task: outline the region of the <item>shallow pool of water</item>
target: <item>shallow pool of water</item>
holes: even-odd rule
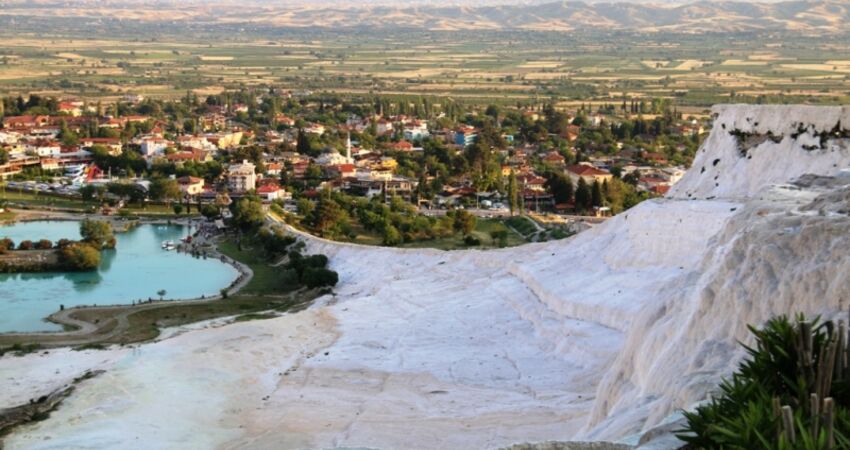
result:
[[[97,271],[76,273],[0,274],[0,332],[56,331],[62,328],[43,320],[63,305],[67,308],[80,305],[105,305],[128,304],[135,300],[158,299],[158,290],[166,290],[166,299],[188,299],[218,294],[222,288],[229,286],[239,275],[236,269],[215,259],[194,258],[190,255],[164,251],[160,243],[169,240],[177,241],[186,235],[187,228],[182,226],[142,225],[126,233],[116,233],[117,249],[103,252],[101,265]],[[80,239],[78,222],[39,221],[0,227],[0,238],[8,237],[14,241],[48,239],[55,242],[62,238],[76,240]]]

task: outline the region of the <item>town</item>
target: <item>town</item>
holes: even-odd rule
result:
[[[562,238],[652,197],[663,195],[685,172],[710,124],[708,115],[683,115],[669,99],[624,99],[603,104],[583,105],[568,111],[545,104],[526,103],[481,105],[434,97],[408,96],[339,97],[274,88],[235,91],[201,97],[190,91],[181,99],[161,100],[131,94],[111,102],[36,96],[3,99],[0,138],[0,201],[22,207],[37,199],[57,208],[76,200],[105,214],[121,214],[124,207],[149,208],[171,214],[196,213],[229,219],[241,198],[256,202],[293,225],[327,238],[387,245],[411,244],[459,234],[467,246],[480,245],[481,239],[469,236],[479,220],[509,224],[491,232],[494,245],[507,246],[506,229],[521,236],[520,242]]]

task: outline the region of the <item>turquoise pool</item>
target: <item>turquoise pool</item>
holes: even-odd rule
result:
[[[98,271],[85,273],[0,274],[0,332],[56,331],[62,328],[43,319],[58,310],[60,306],[129,304],[135,300],[156,298],[159,290],[167,290],[167,299],[187,299],[213,295],[231,284],[239,275],[236,269],[215,259],[195,258],[189,255],[166,251],[161,248],[161,242],[169,240],[177,241],[186,235],[187,229],[181,226],[142,225],[126,233],[117,233],[117,250],[103,252],[101,265]],[[79,222],[44,221],[23,223],[0,227],[0,238],[9,237],[17,243],[27,239],[35,241],[44,238],[55,242],[63,238],[79,240]]]

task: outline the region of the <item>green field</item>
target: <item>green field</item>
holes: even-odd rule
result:
[[[81,212],[92,211],[100,204],[96,202],[44,193],[22,192],[7,190],[3,193],[0,193],[0,202],[8,201],[11,206],[23,208],[52,208],[77,211]],[[164,217],[175,217],[173,209],[165,205],[151,204],[140,206],[136,204],[130,204],[123,208],[133,215]]]
[[[240,251],[234,239],[230,238],[223,241],[218,245],[218,249],[221,253],[250,267],[253,272],[253,277],[248,284],[240,293],[250,295],[262,295],[287,292],[282,285],[281,276],[282,269],[272,267],[266,259],[261,256],[262,252],[253,248],[251,243],[246,243]]]
[[[501,221],[494,219],[484,219],[478,218],[475,229],[470,235],[479,240],[481,244],[477,246],[471,246],[466,244],[464,240],[464,236],[460,233],[450,237],[402,244],[401,248],[433,248],[443,250],[455,250],[475,248],[486,249],[499,248],[498,242],[493,242],[490,232],[503,230],[508,232],[507,247],[512,247],[521,245],[527,242],[525,239],[507,228]]]
[[[850,45],[837,36],[834,41],[789,35],[782,46],[775,45],[776,36],[744,35],[715,39],[697,35],[655,33],[651,35],[633,34],[617,38],[601,33],[483,32],[336,34],[290,32],[269,36],[258,33],[204,40],[181,33],[164,40],[141,41],[136,39],[59,33],[55,36],[29,35],[4,35],[4,48],[0,55],[0,94],[53,93],[92,98],[119,99],[128,92],[159,98],[183,96],[189,89],[201,95],[248,87],[271,87],[348,95],[375,93],[432,96],[506,103],[558,100],[566,103],[615,102],[625,96],[638,98],[671,97],[684,107],[700,107],[726,101],[840,103],[849,101],[847,83],[850,78]]]

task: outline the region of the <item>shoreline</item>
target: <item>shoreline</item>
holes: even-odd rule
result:
[[[105,311],[112,312],[119,322],[138,312],[151,309],[210,304],[238,294],[253,278],[254,274],[250,267],[223,254],[218,249],[217,237],[209,241],[212,246],[212,251],[207,258],[214,258],[234,268],[239,275],[217,294],[210,296],[203,295],[198,298],[138,301],[130,299],[130,303],[119,303],[108,305],[81,305],[57,311],[42,319],[67,329],[58,331],[20,332],[0,332],[0,339],[25,341],[30,340],[39,341],[59,339],[59,342],[40,342],[55,347],[62,347],[102,341],[117,336],[118,332],[113,331],[104,336],[94,336],[106,326],[71,317],[76,313],[83,311]],[[93,215],[58,213],[50,211],[38,211],[38,213],[15,218],[11,223],[20,223],[43,221],[80,221]],[[192,218],[178,219],[142,219],[132,221],[147,225],[173,225],[190,226]],[[114,222],[114,216],[94,216],[99,219]],[[221,294],[226,291],[226,296]]]

